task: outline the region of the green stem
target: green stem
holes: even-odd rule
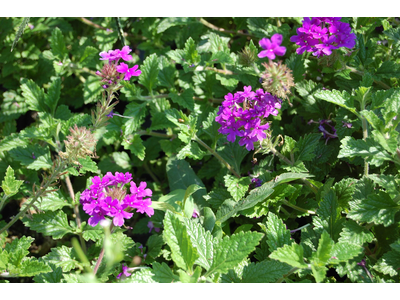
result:
[[[348,66],[346,66],[346,70],[347,69],[356,74],[362,76],[364,76],[365,73],[352,67]],[[378,80],[374,80],[375,83],[379,85],[385,89],[389,89],[392,88],[383,82]]]
[[[200,139],[195,135],[195,136],[193,139],[205,148],[215,157],[228,168],[228,170],[238,178],[241,178],[241,176],[222,158],[216,151],[212,149]]]
[[[293,268],[286,274],[282,276],[283,277],[279,279],[275,282],[277,283],[281,283],[288,277],[298,270],[300,269],[296,267]]]
[[[133,134],[142,135],[146,135],[158,137],[165,138],[176,138],[176,135],[174,134],[168,134],[160,133],[151,131],[141,130],[143,131],[138,131]]]
[[[0,213],[2,209],[5,202],[8,197],[4,192],[3,198],[1,199],[0,208]]]
[[[97,272],[102,260],[104,256],[104,252],[105,250],[104,244],[99,255],[99,257],[93,270],[93,274],[96,275]],[[112,233],[112,230],[114,225],[112,222],[109,229],[109,233],[108,234]]]
[[[210,23],[204,19],[202,18],[198,18],[198,21],[207,27],[213,30],[218,31],[223,33],[239,35],[248,36],[253,36],[250,34],[238,31],[234,31],[223,29],[225,28],[220,28]]]
[[[282,199],[283,204],[284,204],[298,211],[307,213],[312,214],[317,214],[313,211],[312,211],[305,209],[299,207],[291,203],[285,199]]]
[[[65,163],[63,160],[54,170],[50,176],[45,183],[45,184],[40,186],[39,190],[35,193],[34,192],[33,198],[25,207],[25,208],[20,211],[9,223],[0,230],[0,234],[12,226],[20,217],[24,215],[37,200],[45,193],[47,189],[57,178],[64,169],[65,167]]]
[[[363,133],[363,139],[365,142],[368,137],[368,124],[366,118],[363,116],[361,116]],[[369,163],[367,162],[367,158],[365,158],[364,161],[364,176],[368,176],[369,172]],[[368,93],[367,91],[364,95],[362,100],[360,106],[361,111],[365,110],[366,104],[366,97]]]

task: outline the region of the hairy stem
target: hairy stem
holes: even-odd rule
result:
[[[283,277],[279,279],[275,282],[277,283],[281,283],[288,277],[298,270],[300,269],[296,267],[293,268],[286,274],[282,276]]]
[[[196,136],[195,136],[193,140],[194,140],[204,147],[205,148],[222,163],[226,166],[231,173],[238,178],[242,178],[241,177],[229,164],[229,163],[224,160],[216,151],[212,149],[200,139]]]
[[[43,185],[43,181],[37,192],[35,192],[33,196],[31,201],[5,226],[0,230],[0,234],[12,226],[19,218],[25,214],[36,201],[46,193],[47,188],[51,186],[51,185],[65,169],[65,163],[63,160],[59,165],[55,167],[54,171],[51,174],[47,179],[45,183]]]
[[[283,204],[284,204],[298,211],[307,213],[312,214],[317,214],[313,211],[312,211],[305,209],[299,207],[291,203],[285,199],[282,200]]]

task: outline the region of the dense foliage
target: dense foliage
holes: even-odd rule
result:
[[[396,18],[172,18],[0,18],[1,113],[0,118],[0,282],[237,282],[399,282],[400,256],[400,147],[399,126],[400,100],[399,75],[400,20]]]

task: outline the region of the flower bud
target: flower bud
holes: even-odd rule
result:
[[[262,84],[265,90],[266,91],[280,98],[288,99],[287,95],[291,93],[290,88],[294,86],[294,82],[292,74],[292,70],[291,70],[284,64],[282,64],[282,61],[277,62],[277,63],[270,60],[269,63],[263,63],[265,70],[262,75],[263,80]]]

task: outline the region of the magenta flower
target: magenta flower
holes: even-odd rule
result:
[[[141,182],[138,189],[132,179],[132,174],[128,173],[122,173],[116,172],[114,176],[110,171],[102,178],[95,176],[92,180],[92,185],[81,193],[80,202],[83,206],[84,211],[91,216],[88,221],[88,225],[95,226],[107,217],[112,217],[114,226],[120,226],[124,225],[125,219],[130,219],[133,215],[132,211],[135,209],[142,214],[145,213],[150,217],[154,214],[154,209],[150,207],[152,203],[150,198],[143,198],[152,196],[152,191],[146,187],[146,182]],[[125,185],[131,186],[130,190],[131,194],[127,193]]]
[[[271,38],[271,40],[266,38],[264,38],[259,41],[259,45],[265,50],[261,51],[258,55],[259,58],[262,58],[267,57],[272,60],[276,58],[276,56],[282,56],[286,53],[286,48],[282,46],[280,46],[282,42],[282,35],[280,34],[274,34]]]
[[[136,70],[138,69],[138,65],[136,65],[131,68],[129,68],[127,64],[123,63],[120,64],[120,65],[116,67],[116,70],[120,73],[124,73],[125,75],[124,80],[131,80],[129,79],[133,76],[138,76],[141,74],[141,70]]]
[[[117,279],[120,279],[122,275],[125,275],[127,277],[131,276],[131,273],[128,272],[128,266],[124,264],[122,264],[122,271],[119,275],[118,273]]]

